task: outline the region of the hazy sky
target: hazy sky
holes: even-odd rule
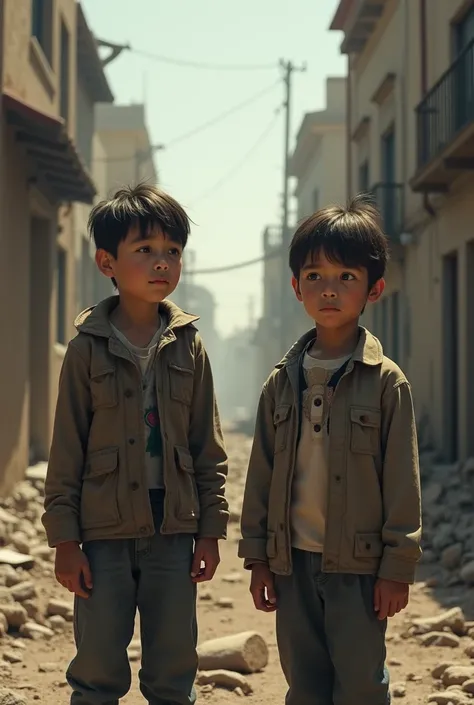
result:
[[[187,61],[226,65],[274,65],[274,68],[239,71],[208,70],[171,65],[126,51],[106,69],[117,103],[146,102],[147,120],[153,143],[170,144],[169,148],[155,155],[161,184],[185,205],[195,223],[188,246],[196,251],[196,268],[220,266],[258,257],[262,252],[262,230],[268,224],[278,223],[281,218],[283,143],[283,111],[275,118],[275,111],[282,105],[284,94],[278,62],[280,58],[290,59],[296,64],[307,63],[307,72],[293,75],[292,141],[306,112],[324,109],[325,76],[345,74],[346,61],[339,53],[341,34],[327,30],[339,0],[241,0],[237,3],[226,0],[82,0],[91,29],[99,37],[116,43],[128,43],[136,50]],[[218,329],[225,334],[244,324],[248,317],[249,301],[253,299],[256,313],[260,312],[262,265],[256,265],[235,272],[199,276],[196,281],[210,289],[216,298]],[[196,135],[173,146],[172,141],[261,92],[270,88],[259,100]],[[263,134],[264,139],[251,151]]]

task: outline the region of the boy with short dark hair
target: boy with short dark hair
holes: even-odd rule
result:
[[[376,210],[359,196],[346,208],[332,207],[321,210],[301,223],[293,238],[289,254],[293,288],[316,326],[296,343],[264,384],[259,406],[243,504],[240,555],[252,572],[251,591],[257,609],[269,612],[276,610],[279,655],[288,684],[287,705],[383,705],[390,702],[385,643],[386,620],[406,607],[420,552],[421,517],[417,438],[410,386],[399,366],[384,356],[380,342],[358,323],[367,301],[375,303],[383,293],[388,251]]]
[[[184,209],[169,195],[156,188],[142,185],[118,191],[111,200],[101,202],[92,210],[89,226],[97,248],[96,259],[99,270],[113,281],[119,293],[84,312],[75,320],[78,333],[68,346],[62,370],[46,487],[44,523],[50,546],[56,548],[56,578],[75,595],[75,634],[77,653],[66,674],[72,689],[71,705],[116,705],[129,689],[132,676],[126,650],[133,636],[136,610],[140,613],[142,659],[139,685],[149,705],[184,705],[195,701],[193,686],[197,667],[196,583],[211,579],[219,562],[218,539],[225,538],[229,510],[224,495],[227,463],[208,358],[194,324],[197,319],[165,299],[178,285],[190,224]]]

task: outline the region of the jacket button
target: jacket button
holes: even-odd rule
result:
[[[129,440],[129,444],[132,445],[134,445],[135,441],[135,439],[134,438],[130,438]]]
[[[360,416],[360,420],[362,423],[366,423],[368,421],[368,417],[366,415],[362,415]]]
[[[146,526],[141,526],[139,530],[140,534],[143,534],[141,535],[148,533],[148,527]]]
[[[320,397],[316,397],[314,401],[314,405],[317,407],[320,407],[322,403],[322,401]]]
[[[335,479],[336,483],[340,483],[341,481],[341,476],[337,475],[336,474]]]
[[[371,545],[370,543],[366,543],[365,547],[367,551],[371,549]]]
[[[125,389],[125,397],[127,398],[131,398],[133,395],[133,391],[131,389],[127,389],[126,391]]]
[[[131,490],[134,491],[138,490],[139,488],[139,483],[137,482],[132,482],[130,485]]]
[[[319,433],[321,430],[321,425],[319,424],[317,424],[313,426],[315,433]]]

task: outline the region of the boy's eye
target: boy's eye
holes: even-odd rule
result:
[[[341,275],[341,279],[347,281],[351,281],[356,279],[355,275],[349,272],[345,272]]]
[[[143,253],[149,253],[150,251],[150,247],[148,246],[143,246],[138,249],[138,252]]]
[[[319,274],[315,272],[312,272],[308,274],[307,279],[311,281],[317,280],[320,279],[320,275]]]
[[[176,256],[180,256],[181,254],[180,250],[177,248],[171,248],[169,251],[171,255]]]

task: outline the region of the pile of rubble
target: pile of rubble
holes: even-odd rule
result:
[[[440,568],[438,579],[440,586],[451,587],[458,585],[474,585],[474,513],[473,509],[474,495],[474,458],[469,459],[464,465],[436,465],[430,455],[420,458],[423,494],[423,563],[428,564],[437,564]]]

